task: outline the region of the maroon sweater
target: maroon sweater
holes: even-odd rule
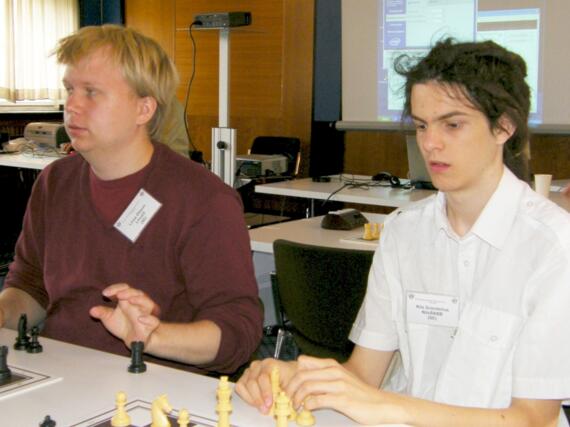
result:
[[[241,202],[236,192],[200,165],[175,153],[162,144],[157,144],[150,164],[134,176],[107,183],[107,191],[117,194],[123,206],[102,206],[100,192],[94,197],[91,192],[97,188],[90,179],[90,166],[79,154],[54,162],[43,170],[34,186],[24,219],[23,230],[17,243],[15,259],[5,280],[5,287],[15,287],[25,291],[48,311],[42,335],[77,344],[119,354],[130,354],[123,342],[108,333],[101,323],[89,316],[88,311],[93,305],[112,304],[103,300],[101,290],[112,283],[124,282],[147,293],[161,307],[161,320],[167,322],[189,322],[208,319],[216,323],[223,332],[219,351],[213,363],[200,366],[191,366],[167,362],[167,364],[193,371],[231,372],[247,361],[258,345],[262,329],[262,318],[252,264],[248,234],[243,215]],[[112,226],[115,221],[140,187],[163,204],[133,244]],[[121,187],[133,192],[126,199]],[[113,219],[108,213],[118,211]]]

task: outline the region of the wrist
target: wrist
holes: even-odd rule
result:
[[[150,354],[155,354],[157,349],[161,348],[161,334],[160,330],[162,329],[162,324],[159,319],[157,325],[149,333],[145,341],[145,345],[144,352]]]

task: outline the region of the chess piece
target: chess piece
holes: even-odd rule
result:
[[[146,365],[143,360],[144,342],[140,341],[133,341],[131,344],[131,363],[129,367],[128,366],[128,371],[132,373],[143,373],[147,370]]]
[[[159,396],[152,402],[151,409],[152,422],[151,427],[171,427],[170,421],[168,419],[167,414],[171,412],[172,408],[168,402],[167,395],[164,394]]]
[[[297,416],[296,421],[297,425],[305,427],[306,426],[313,426],[316,422],[315,418],[311,412],[303,406],[303,408],[299,413]]]
[[[49,415],[46,415],[43,421],[40,423],[39,427],[56,427],[56,423],[54,420],[53,421]]]
[[[232,410],[231,399],[231,389],[229,385],[227,376],[221,376],[220,379],[217,391],[217,400],[216,411],[218,414],[218,420],[217,427],[230,427],[229,416]]]
[[[288,420],[291,421],[296,421],[298,415],[293,405],[293,402],[290,398],[289,400],[290,412]]]
[[[118,392],[116,395],[116,411],[115,415],[111,418],[111,427],[128,427],[131,425],[131,421],[130,417],[127,412],[125,407],[127,402],[127,395],[123,392]]]
[[[177,420],[179,427],[188,427],[190,422],[190,417],[189,412],[185,409],[181,409]]]
[[[283,392],[281,391],[278,396],[275,403],[275,409],[276,427],[287,427],[290,415],[291,415],[291,410],[290,412],[291,405],[289,397]]]
[[[27,334],[27,315],[24,313],[22,313],[18,321],[18,333],[15,344],[13,346],[15,350],[24,350],[28,347],[29,343],[29,338]]]
[[[270,375],[270,379],[273,399],[271,407],[269,413],[270,416],[274,416],[275,412],[275,407],[277,398],[281,390],[280,385],[280,381],[279,368],[276,366],[274,366],[271,371]]]
[[[12,376],[11,371],[7,365],[8,347],[3,345],[4,346],[0,346],[0,385],[6,383],[10,380]]]
[[[31,330],[31,340],[26,349],[27,353],[39,353],[43,351],[43,346],[38,342],[39,328],[35,325]]]

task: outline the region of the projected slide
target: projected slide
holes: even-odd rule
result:
[[[393,59],[404,53],[414,56],[423,56],[437,41],[447,37],[452,37],[461,41],[471,41],[492,40],[521,55],[527,63],[527,82],[531,88],[532,98],[530,121],[542,122],[541,51],[541,8],[537,6],[524,8],[508,7],[508,2],[503,1],[498,9],[498,2],[490,0],[379,0],[378,6],[377,57],[377,119],[383,121],[399,121],[403,103],[403,79],[393,71]],[[538,1],[525,3],[542,4],[543,11],[545,3]]]

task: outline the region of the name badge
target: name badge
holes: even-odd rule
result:
[[[141,233],[162,205],[161,203],[154,198],[143,189],[141,189],[133,199],[131,202],[114,225],[114,227],[130,240],[134,243],[138,238]]]
[[[438,294],[424,293],[410,291],[407,294],[407,321],[410,323],[416,323],[436,326],[457,327],[459,319],[459,298],[455,296],[451,296]]]

